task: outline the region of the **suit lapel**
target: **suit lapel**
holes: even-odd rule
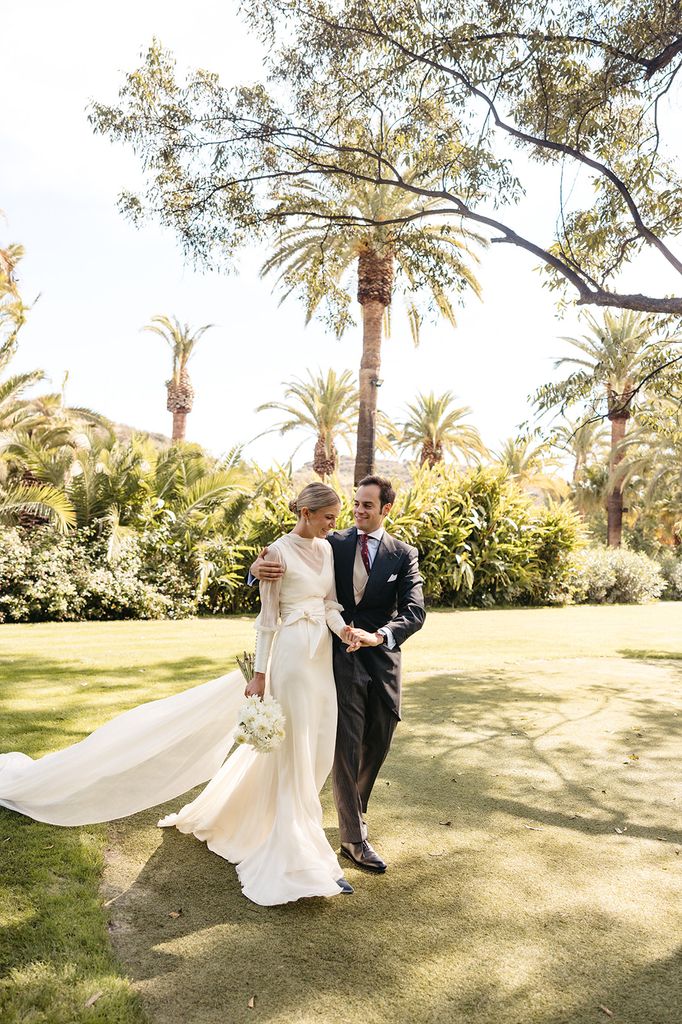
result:
[[[335,566],[337,581],[337,590],[344,593],[348,593],[353,601],[353,573],[356,547],[357,543],[357,529],[353,527],[349,531],[348,535],[336,543]]]

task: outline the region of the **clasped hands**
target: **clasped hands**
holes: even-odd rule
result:
[[[371,647],[378,646],[384,641],[378,635],[356,627],[346,626],[339,636],[342,642],[347,644],[347,653],[353,653],[362,647]]]

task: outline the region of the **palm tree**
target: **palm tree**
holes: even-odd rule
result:
[[[607,447],[606,442],[607,432],[601,417],[581,422],[568,419],[553,432],[553,446],[571,456],[573,461],[572,482],[574,487],[578,486],[582,475],[590,462],[597,461],[606,454]]]
[[[203,531],[212,517],[219,519],[232,510],[236,500],[242,505],[252,499],[253,488],[235,449],[220,461],[212,460],[196,445],[179,443],[160,453],[149,439],[136,435],[126,442],[118,441],[113,432],[85,428],[78,447],[58,443],[62,438],[55,432],[52,447],[47,447],[47,434],[16,445],[16,452],[35,479],[34,491],[28,496],[21,491],[22,483],[11,492],[26,505],[31,501],[37,506],[40,487],[48,495],[61,495],[62,504],[72,512],[68,522],[82,528],[94,527],[113,534],[113,546],[132,527],[143,528],[158,517],[164,518],[178,543],[186,546]],[[33,514],[46,514],[42,508]]]
[[[630,431],[621,446],[623,457],[619,467],[624,486],[635,482],[640,485],[642,510],[646,515],[655,515],[663,536],[678,544],[682,543],[682,419],[679,405],[675,400],[658,398],[647,412],[640,415],[640,423],[635,429]]]
[[[566,482],[557,476],[547,473],[548,469],[559,469],[557,461],[548,454],[548,446],[546,442],[538,442],[527,436],[508,438],[495,456],[496,460],[518,484],[522,488],[551,499],[561,499],[567,494],[568,488]]]
[[[7,524],[21,523],[24,516],[35,517],[42,522],[52,520],[59,531],[65,533],[71,527],[76,525],[76,517],[73,507],[63,491],[48,484],[17,484],[6,489],[0,488],[0,523]]]
[[[23,398],[24,392],[33,385],[43,380],[45,376],[42,370],[37,370],[8,375],[2,379],[3,373],[7,370],[16,350],[16,338],[9,337],[0,343],[0,435],[10,431],[26,412],[26,407]]]
[[[178,319],[156,314],[144,329],[160,336],[167,342],[173,354],[172,375],[166,383],[167,393],[167,408],[172,414],[172,441],[181,441],[185,439],[187,415],[192,411],[195,393],[191,383],[187,368],[189,360],[198,342],[205,332],[214,325],[207,324],[192,332],[188,324],[181,324]]]
[[[619,467],[624,456],[623,441],[626,435],[627,425],[632,413],[638,379],[644,376],[647,363],[660,343],[653,338],[650,315],[629,311],[606,311],[601,322],[589,313],[583,315],[590,331],[580,338],[564,338],[581,354],[559,358],[554,365],[575,367],[577,373],[552,387],[559,400],[563,392],[579,381],[584,399],[606,400],[606,415],[611,425],[609,466],[610,470],[607,500],[607,544],[614,547],[620,546],[622,538],[624,480]]]
[[[45,394],[16,402],[10,421],[5,423],[5,430],[0,433],[0,481],[30,488],[45,484],[60,488],[64,487],[76,459],[78,449],[90,446],[92,437],[98,434],[114,439],[110,422],[93,410],[64,406],[64,389],[59,393]],[[19,524],[25,527],[42,526],[53,517],[37,511],[27,510],[19,514]]]
[[[25,253],[23,246],[13,243],[5,248],[0,248],[0,287],[10,292],[18,298],[18,293],[16,283],[16,268],[19,262],[23,257]]]
[[[476,460],[487,453],[477,428],[462,421],[473,412],[468,406],[453,406],[454,398],[452,392],[448,391],[437,397],[432,392],[427,395],[419,394],[415,403],[407,406],[408,418],[401,424],[397,440],[399,447],[406,451],[419,451],[420,465],[433,466],[442,461],[446,453],[461,455],[465,461]]]
[[[349,276],[354,268],[357,272],[357,299],[362,311],[363,347],[359,375],[359,406],[355,482],[373,472],[377,430],[377,389],[381,384],[380,373],[382,336],[390,326],[388,313],[397,284],[407,296],[407,315],[413,339],[417,344],[422,316],[416,300],[427,299],[450,324],[455,325],[455,313],[447,292],[454,287],[480,295],[480,288],[469,264],[476,259],[470,244],[485,244],[484,239],[458,224],[440,221],[436,224],[421,219],[434,206],[419,198],[406,198],[405,190],[354,181],[337,185],[327,182],[326,192],[312,182],[302,181],[292,195],[283,199],[278,212],[284,217],[296,206],[296,196],[304,192],[308,215],[282,232],[275,252],[262,267],[262,276],[277,272],[276,285],[283,289],[283,300],[295,291],[304,291],[307,323],[324,301],[330,311],[328,319],[340,337],[352,322]],[[401,172],[406,183],[417,179],[418,170],[404,166]],[[395,221],[411,214],[421,218],[397,227]],[[337,214],[330,226],[329,212]],[[316,205],[320,211],[320,220],[315,215]]]
[[[155,454],[152,481],[152,490],[163,506],[177,517],[187,514],[197,515],[220,510],[225,498],[253,490],[249,475],[242,462],[241,449],[238,445],[218,461],[208,456],[199,445],[182,443]]]
[[[17,291],[13,273],[23,253],[21,246],[11,246],[7,249],[0,251],[2,257],[0,261],[0,435],[11,429],[22,407],[22,396],[28,388],[44,379],[44,371],[38,370],[4,376],[17,350],[18,333],[25,321],[26,309]]]
[[[17,289],[15,277],[16,268],[23,254],[23,247],[12,245],[0,251],[0,476],[4,485],[0,495],[0,519],[4,522],[18,522],[24,525],[51,520],[55,521],[59,529],[66,530],[73,522],[72,511],[66,497],[54,487],[36,480],[25,465],[21,468],[20,479],[8,480],[12,457],[7,454],[17,437],[17,431],[45,423],[45,416],[24,398],[25,391],[46,378],[42,369],[13,374],[7,372],[17,349],[19,332],[25,321],[27,307],[23,303]]]
[[[309,370],[307,379],[295,379],[285,383],[285,397],[290,402],[268,402],[257,407],[257,412],[275,410],[285,415],[281,421],[263,434],[276,432],[283,435],[295,430],[304,430],[306,435],[301,444],[312,435],[315,439],[313,469],[324,480],[336,471],[338,460],[336,442],[339,438],[347,440],[355,433],[358,407],[358,391],[349,370],[338,374],[331,368],[325,375],[320,369],[316,375]]]

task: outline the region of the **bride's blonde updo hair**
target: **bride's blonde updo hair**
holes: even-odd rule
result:
[[[304,487],[297,497],[289,502],[289,509],[300,517],[302,508],[306,508],[313,512],[332,505],[340,504],[340,499],[337,493],[329,486],[320,482],[313,482]]]

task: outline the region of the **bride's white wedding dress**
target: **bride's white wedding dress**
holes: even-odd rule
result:
[[[257,904],[275,905],[310,896],[337,896],[342,871],[323,830],[319,793],[333,765],[337,711],[329,628],[339,635],[345,626],[335,594],[332,548],[326,541],[287,534],[270,545],[270,556],[283,562],[287,571],[279,582],[261,584],[262,609],[257,621],[256,665],[264,669],[271,651],[266,687],[280,703],[286,717],[286,739],[273,753],[263,754],[243,745],[229,755],[246,684],[240,672],[233,672],[175,695],[135,707],[103,725],[79,743],[36,760],[16,752],[0,755],[0,804],[38,820],[60,825],[76,825],[116,819],[164,802],[210,780],[195,800],[158,822],[198,836],[214,852],[234,863],[245,895]]]

